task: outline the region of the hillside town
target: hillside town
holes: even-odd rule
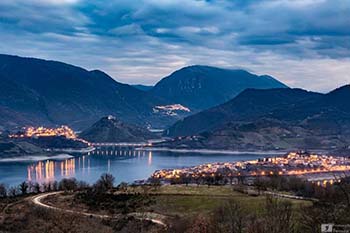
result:
[[[168,169],[158,170],[152,174],[152,178],[158,179],[165,183],[173,182],[194,183],[211,178],[220,180],[220,182],[233,182],[235,183],[244,182],[248,184],[252,184],[256,178],[260,177],[275,176],[293,176],[303,178],[309,181],[315,182],[319,185],[332,184],[338,181],[342,178],[350,175],[350,157],[337,157],[326,155],[315,154],[301,151],[302,152],[292,152],[280,157],[269,157],[256,160],[236,162],[214,163],[205,164],[181,169]]]
[[[64,136],[71,139],[76,139],[77,137],[75,133],[72,129],[67,126],[63,126],[55,128],[39,127],[30,127],[24,128],[24,131],[18,132],[14,134],[9,135],[10,138],[16,138],[35,137],[39,137],[58,136]]]

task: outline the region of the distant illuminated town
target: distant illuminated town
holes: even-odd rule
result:
[[[251,180],[258,177],[274,176],[296,176],[316,183],[320,185],[331,184],[346,176],[350,176],[350,157],[336,157],[324,155],[312,154],[304,152],[294,152],[280,157],[273,157],[241,162],[212,163],[181,169],[165,169],[156,171],[151,177],[154,178],[159,179],[164,182],[170,182],[175,180],[184,178],[193,182],[201,178],[214,177],[218,176],[226,179],[235,180],[242,178]]]
[[[32,138],[53,137],[64,137],[73,141],[78,141],[86,144],[90,147],[91,143],[85,140],[78,137],[74,131],[70,127],[63,125],[60,127],[55,128],[39,127],[29,127],[23,128],[23,131],[18,132],[14,134],[9,135],[10,138],[19,139],[24,138],[22,139],[28,138]]]
[[[35,137],[39,137],[58,136],[64,136],[67,138],[72,139],[76,139],[77,137],[75,133],[72,129],[67,126],[63,126],[56,128],[36,127],[30,127],[24,128],[24,132],[18,132],[20,133],[10,135],[11,138],[16,138]]]

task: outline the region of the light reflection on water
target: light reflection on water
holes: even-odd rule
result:
[[[56,177],[55,178],[55,174],[60,174],[60,177],[73,177],[75,174],[75,160],[73,157],[72,159],[68,159],[63,161],[51,161],[49,160],[45,161],[41,161],[35,164],[27,166],[27,181],[36,181],[41,183],[54,181]],[[80,158],[77,159],[80,161]]]
[[[113,174],[116,178],[116,184],[123,181],[130,182],[141,179],[145,179],[151,175],[155,170],[171,168],[183,168],[183,167],[215,162],[229,162],[255,159],[268,156],[270,155],[238,154],[233,155],[221,154],[180,153],[175,152],[145,151],[135,150],[128,148],[114,148],[109,147],[105,148],[101,147],[91,153],[64,160],[49,160],[38,162],[22,162],[0,163],[0,183],[4,183],[10,185],[17,185],[25,180],[42,183],[72,177],[91,183],[95,182],[99,178],[101,174],[107,172]]]
[[[58,179],[66,178],[75,177],[76,171],[81,172],[83,176],[87,173],[89,176],[91,165],[90,156],[96,155],[107,156],[119,156],[123,159],[127,159],[131,157],[138,157],[138,158],[147,156],[147,162],[148,166],[152,166],[152,152],[150,151],[147,152],[143,151],[128,150],[120,151],[96,150],[85,155],[60,161],[47,160],[45,161],[40,161],[27,167],[27,181],[43,183],[51,182]],[[111,172],[111,159],[107,159],[107,173]]]

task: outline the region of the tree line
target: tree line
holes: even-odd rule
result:
[[[23,196],[30,194],[37,194],[46,192],[59,191],[79,191],[89,189],[93,189],[98,192],[104,192],[108,190],[113,188],[115,179],[111,174],[105,173],[92,185],[91,185],[84,181],[79,181],[75,178],[64,178],[59,181],[46,182],[42,183],[35,182],[25,181],[16,186],[7,187],[4,183],[0,183],[0,198]]]

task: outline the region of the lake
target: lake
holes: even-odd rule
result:
[[[24,181],[40,182],[41,183],[57,180],[58,181],[63,178],[74,177],[92,184],[99,178],[102,173],[111,173],[116,179],[116,185],[122,181],[129,182],[148,178],[155,170],[173,168],[180,168],[214,162],[228,162],[257,159],[258,158],[273,156],[272,154],[230,154],[216,153],[180,152],[150,151],[135,150],[128,148],[124,148],[101,147],[94,151],[84,155],[78,155],[72,158],[61,160],[48,160],[36,162],[0,162],[0,183],[4,183],[9,186],[17,185]]]

